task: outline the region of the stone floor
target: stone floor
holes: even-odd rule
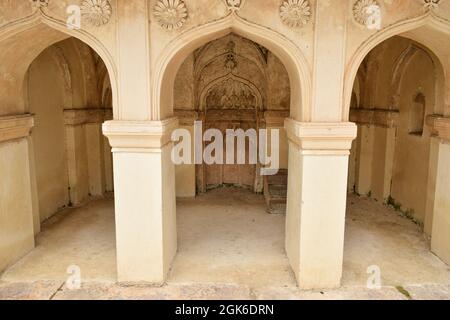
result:
[[[344,263],[343,287],[336,290],[302,291],[297,288],[284,251],[284,215],[267,215],[263,197],[246,191],[231,188],[217,190],[193,199],[179,200],[177,209],[178,215],[179,249],[166,285],[160,287],[138,286],[128,287],[115,284],[114,212],[112,199],[95,201],[82,208],[65,210],[44,224],[42,233],[37,237],[37,248],[3,273],[0,278],[0,299],[450,299],[450,269],[429,251],[429,244],[422,234],[419,227],[393,210],[371,200],[350,196],[348,202],[347,224]],[[77,266],[81,269],[82,289],[69,290],[64,283],[69,276],[66,270],[71,266]],[[366,284],[369,277],[366,269],[371,266],[378,266],[381,272],[382,288],[378,290],[368,289]]]

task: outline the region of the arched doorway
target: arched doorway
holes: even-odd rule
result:
[[[448,166],[437,159],[447,153],[444,141],[436,128],[435,121],[446,117],[447,80],[444,75],[448,67],[444,57],[448,55],[448,47],[438,45],[438,41],[448,41],[448,34],[444,26],[436,29],[427,17],[393,26],[378,34],[359,50],[357,57],[363,50],[367,54],[359,67],[352,89],[350,103],[350,92],[346,92],[350,108],[350,120],[358,123],[358,138],[353,145],[349,168],[349,192],[357,195],[351,195],[347,218],[346,251],[344,258],[344,283],[356,282],[362,284],[367,281],[367,272],[377,272],[383,285],[406,286],[419,282],[442,282],[449,276],[444,263],[431,254],[428,241],[423,236],[423,232],[431,238],[431,250],[446,262],[448,247],[440,234],[443,230],[440,225],[447,215],[438,209],[444,199],[438,197],[439,171],[445,176]],[[364,237],[367,241],[361,242],[360,237]],[[436,216],[442,222],[436,223]],[[360,261],[355,260],[359,253]],[[354,64],[348,69],[353,70]]]
[[[175,175],[177,195],[178,251],[168,281],[187,282],[221,282],[276,285],[280,283],[295,286],[295,280],[289,270],[289,264],[284,251],[286,202],[287,198],[288,141],[283,127],[285,118],[289,118],[290,98],[290,83],[288,73],[280,60],[266,48],[252,41],[235,34],[231,33],[206,44],[192,52],[182,64],[175,79],[174,92],[174,110],[184,130],[191,132],[197,131],[204,139],[202,146],[204,159],[201,164],[184,164],[177,166]],[[280,130],[279,141],[269,141],[267,146],[261,146],[278,154],[267,154],[273,159],[278,157],[275,175],[266,176],[261,173],[262,163],[252,158],[260,155],[259,134],[260,130]],[[223,151],[223,156],[213,155],[213,162],[208,162],[209,146],[217,143],[220,138],[219,144]],[[234,135],[239,131],[244,135],[244,143]],[[279,178],[283,173],[285,179]]]
[[[93,255],[102,251],[106,253],[106,262],[99,258],[98,264],[106,268],[109,278],[115,279],[114,209],[111,200],[100,200],[113,190],[111,149],[101,130],[102,121],[112,118],[112,105],[116,98],[115,76],[109,56],[101,44],[85,33],[68,29],[65,25],[37,13],[30,17],[4,27],[0,30],[1,65],[2,71],[0,95],[0,125],[2,130],[1,177],[7,181],[2,190],[2,221],[0,226],[2,235],[11,240],[0,252],[0,271],[10,267],[3,276],[12,278],[27,275],[40,279],[52,280],[67,278],[67,270],[72,264],[85,269],[87,278],[100,275],[89,261]],[[89,234],[108,229],[96,247],[89,244]],[[93,217],[98,221],[89,227],[88,219]],[[30,252],[19,264],[13,264]],[[103,209],[103,214],[96,214]]]

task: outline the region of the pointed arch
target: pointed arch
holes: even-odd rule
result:
[[[152,80],[152,120],[161,120],[173,115],[173,88],[176,75],[181,65],[190,53],[207,43],[232,33],[239,35],[263,46],[269,50],[279,58],[285,66],[290,78],[291,90],[291,117],[300,121],[309,121],[311,112],[311,92],[312,87],[311,72],[303,52],[292,42],[280,34],[272,30],[249,22],[241,18],[236,13],[230,13],[227,17],[190,30],[180,35],[167,45],[154,65],[154,70]]]
[[[381,31],[374,34],[364,42],[360,46],[352,57],[346,69],[344,87],[344,109],[343,120],[346,121],[349,119],[351,96],[352,96],[353,86],[359,68],[365,58],[373,49],[386,40],[395,36],[412,32],[423,27],[428,27],[439,32],[450,35],[450,21],[444,19],[439,17],[432,12],[430,12],[422,16],[400,22],[386,28]],[[439,63],[442,71],[440,77],[443,78],[443,71],[442,62],[437,55],[435,55],[436,63]],[[447,87],[449,87],[450,80],[447,75],[447,79],[441,79],[447,83]],[[410,38],[421,44],[426,45],[416,39]]]
[[[70,37],[76,38],[88,45],[99,55],[104,62],[108,71],[111,83],[114,109],[117,109],[118,94],[117,85],[117,70],[113,57],[103,43],[92,35],[84,30],[68,29],[66,23],[48,16],[43,11],[38,11],[32,15],[8,23],[0,27],[0,61],[2,61],[0,69],[10,79],[0,79],[3,83],[0,87],[0,95],[7,96],[4,93],[8,91],[8,98],[4,100],[3,110],[0,110],[0,114],[12,114],[24,112],[25,104],[21,93],[22,85],[26,71],[34,59],[44,50],[54,44]]]

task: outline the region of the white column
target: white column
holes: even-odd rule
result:
[[[104,195],[106,186],[105,181],[105,175],[104,142],[104,138],[102,133],[101,122],[88,122],[85,126],[86,139],[89,183],[89,194],[94,197],[100,197]]]
[[[177,198],[192,198],[196,196],[196,166],[194,160],[192,164],[187,164],[177,165],[175,169],[176,181],[176,194]],[[180,124],[179,128],[184,129],[189,131],[192,137],[194,137],[194,123],[198,118],[198,113],[191,111],[176,111],[175,115],[179,120]],[[191,157],[193,160],[195,156],[194,147],[195,139],[191,139]]]
[[[450,265],[450,118],[443,118],[436,120],[435,127],[438,132],[441,140],[439,145],[438,156],[436,181],[434,201],[433,226],[432,231],[431,250],[446,263]]]
[[[31,176],[30,157],[29,150],[28,139],[30,131],[34,124],[32,116],[28,115],[16,115],[18,116],[0,117],[0,273],[6,268],[18,260],[34,248],[34,215],[39,219],[39,213],[37,203],[33,203],[33,187]]]
[[[372,164],[371,190],[373,198],[381,202],[386,202],[391,194],[391,187],[395,153],[396,137],[396,128],[377,125],[374,130],[375,135],[374,140],[372,154]]]
[[[332,288],[340,286],[342,272],[347,189],[348,159],[352,141],[356,136],[357,130],[356,125],[349,123],[301,123],[288,119],[285,124],[289,139],[289,173],[287,215],[286,222],[286,249],[290,262],[298,281],[301,289]]]
[[[141,282],[155,284],[163,283],[177,250],[175,171],[171,156],[172,144],[170,140],[171,133],[178,125],[178,121],[174,119],[160,121],[108,121],[103,126],[103,132],[108,138],[113,149],[114,161],[115,204],[116,224],[117,260],[118,282],[137,283]]]
[[[66,147],[68,166],[69,190],[71,204],[76,206],[81,205],[87,201],[89,197],[89,176],[88,167],[87,146],[85,130],[85,127],[87,116],[85,109],[81,109],[79,110],[65,110],[64,115],[66,138]]]

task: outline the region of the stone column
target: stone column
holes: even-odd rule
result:
[[[175,171],[171,156],[172,143],[170,139],[172,131],[178,126],[178,121],[174,119],[160,121],[114,121],[106,122],[103,126],[103,132],[108,138],[113,149],[114,165],[115,202],[118,282],[127,283],[143,282],[154,284],[163,284],[177,249],[176,208],[175,183]]]
[[[87,113],[83,110],[64,110],[64,117],[66,132],[66,147],[68,166],[69,188],[70,200],[71,204],[76,206],[81,205],[87,201],[89,196],[89,179],[86,138],[85,133],[85,126],[87,119]]]
[[[289,119],[285,123],[289,141],[289,182],[286,227],[286,249],[290,263],[294,271],[300,288],[304,289],[325,288],[332,288],[340,286],[342,273],[347,187],[348,159],[352,141],[356,136],[357,130],[356,125],[349,123],[302,123]]]
[[[356,181],[355,185],[357,194],[366,196],[371,193],[372,185],[372,167],[373,161],[374,133],[375,127],[369,124],[363,124],[358,126],[357,133],[358,131],[358,139],[356,173]]]
[[[104,157],[104,164],[105,186],[105,191],[111,194],[114,190],[113,173],[113,156],[111,151],[111,147],[109,143],[108,138],[104,136],[102,131],[104,151],[103,149]],[[113,120],[112,109],[106,109],[105,112],[104,121],[109,121]]]
[[[184,164],[176,166],[176,196],[179,198],[192,198],[196,196],[196,175],[195,154],[194,150],[195,146],[194,135],[194,124],[198,117],[198,113],[194,111],[175,110],[175,115],[179,120],[179,128],[187,130],[190,134],[192,138],[191,141],[191,154],[192,164]]]
[[[66,146],[68,161],[70,197],[72,205],[81,205],[91,197],[100,197],[104,195],[106,184],[105,180],[104,139],[101,129],[101,125],[105,119],[105,109],[73,109],[64,111],[64,115],[66,130]]]
[[[438,148],[436,175],[436,181],[434,199],[434,209],[432,223],[432,231],[431,250],[446,263],[450,265],[450,178],[450,118],[446,117],[435,120],[435,128],[439,135],[440,141]]]
[[[0,245],[0,273],[7,267],[18,260],[27,253],[34,248],[34,221],[39,221],[39,212],[35,187],[36,187],[31,177],[34,173],[30,164],[33,158],[29,151],[28,137],[34,124],[32,115],[18,115],[16,116],[0,117]]]
[[[395,153],[396,137],[396,127],[384,126],[375,126],[375,134],[374,149],[373,151],[374,157],[372,169],[372,197],[377,200],[384,203],[387,202],[391,193],[391,187]]]
[[[398,121],[398,111],[392,110],[380,110],[356,109],[351,111],[350,119],[358,124],[358,140],[356,167],[356,192],[361,195],[366,195],[370,194],[376,199],[382,202],[387,200],[390,194],[395,151],[396,130]]]
[[[105,111],[101,109],[95,110],[86,110],[87,114],[87,118],[85,126],[87,153],[89,184],[89,195],[93,197],[101,197],[105,194],[106,188],[104,143],[104,137],[102,133],[102,125],[105,115]]]
[[[288,169],[288,141],[285,130],[284,125],[285,119],[289,118],[289,111],[265,111],[264,116],[265,126],[268,131],[268,136],[267,141],[270,142],[270,131],[273,129],[278,129],[280,134],[280,143],[279,147],[280,161],[280,169]],[[269,142],[267,146],[269,153],[267,154],[271,154],[271,147]]]
[[[434,209],[434,205],[436,190],[437,173],[439,158],[439,152],[441,140],[439,137],[439,133],[436,131],[435,124],[435,120],[438,120],[440,117],[436,115],[427,116],[426,123],[430,130],[431,137],[430,138],[430,152],[428,173],[427,194],[426,205],[426,209],[424,221],[424,233],[431,238],[433,226]]]

